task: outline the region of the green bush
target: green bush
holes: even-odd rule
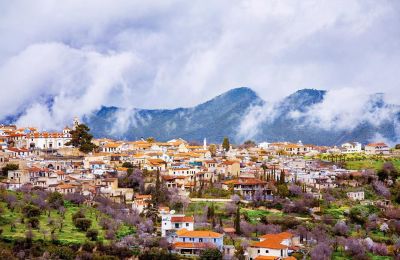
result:
[[[22,211],[25,216],[25,217],[29,218],[36,217],[40,216],[41,212],[40,208],[36,206],[29,204],[25,206],[24,206]]]
[[[93,222],[89,219],[83,218],[77,218],[74,223],[77,228],[82,231],[87,231],[90,227],[92,223]]]
[[[32,228],[37,229],[39,226],[40,221],[39,220],[37,217],[32,217],[28,219],[28,223]]]
[[[98,237],[98,233],[99,234],[98,230],[94,229],[89,229],[86,233],[86,237],[90,239],[92,241],[96,241]]]

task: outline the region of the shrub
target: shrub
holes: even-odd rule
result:
[[[76,224],[75,223],[76,219],[83,218],[85,218],[85,216],[83,212],[81,211],[83,210],[79,210],[79,211],[72,215],[72,220],[76,226]]]
[[[41,212],[39,207],[29,204],[23,207],[23,214],[28,218],[36,217],[40,216]]]
[[[222,254],[218,249],[210,248],[208,249],[206,249],[201,252],[200,257],[201,260],[218,260],[222,259]]]
[[[82,245],[82,249],[87,252],[92,252],[95,247],[95,244],[92,242],[86,242]]]
[[[54,246],[49,248],[49,252],[53,260],[54,258],[57,259],[71,260],[75,258],[75,253],[71,248],[64,246]]]
[[[94,229],[89,229],[86,233],[86,237],[88,238],[92,241],[96,241],[98,237],[98,232],[99,234],[98,230]]]
[[[59,207],[64,205],[64,202],[62,194],[58,192],[54,192],[49,195],[48,200],[49,205],[54,209],[60,208]]]
[[[37,229],[39,227],[39,223],[40,223],[38,218],[37,217],[33,217],[28,219],[28,223],[30,226],[31,227],[35,229]]]
[[[75,219],[74,223],[77,228],[82,231],[87,231],[90,227],[92,223],[93,222],[89,219],[83,218],[78,218],[76,219]]]

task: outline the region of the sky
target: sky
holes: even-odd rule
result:
[[[274,0],[264,1],[214,0],[184,1],[88,0],[54,1],[48,0],[26,1],[10,1],[2,0],[0,6],[0,121],[9,115],[22,114],[18,123],[46,128],[60,127],[77,115],[81,117],[99,109],[102,105],[124,107],[128,112],[135,108],[164,108],[189,107],[205,101],[232,88],[245,86],[253,89],[265,100],[275,102],[299,89],[310,88],[329,90],[333,98],[326,104],[331,108],[370,93],[385,93],[388,102],[396,103],[400,94],[400,1],[349,0],[314,1],[308,0],[296,1]],[[346,99],[342,100],[339,93],[345,93]],[[322,115],[322,120],[327,119],[328,112]]]

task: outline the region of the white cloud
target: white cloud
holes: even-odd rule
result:
[[[0,112],[2,116],[14,113],[23,107],[28,108],[17,124],[25,125],[36,125],[50,129],[61,128],[75,116],[82,116],[100,108],[100,106],[106,103],[110,95],[121,97],[124,80],[124,74],[135,65],[136,59],[130,53],[108,54],[101,54],[93,51],[74,49],[61,44],[52,43],[33,45],[29,47],[0,68],[0,77],[2,81],[9,84],[10,91],[4,92],[0,97]],[[20,73],[19,77],[16,72]]]
[[[0,98],[0,117],[26,109],[51,118],[46,125],[58,126],[70,121],[70,115],[84,115],[103,105],[115,105],[129,109],[133,107],[159,108],[195,105],[229,89],[240,86],[250,86],[266,100],[274,102],[300,88],[319,88],[331,90],[341,89],[345,86],[361,86],[364,93],[385,92],[390,98],[399,96],[397,71],[400,66],[400,49],[399,4],[395,1],[376,2],[372,1],[284,1],[280,0],[264,1],[144,1],[130,0],[80,1],[76,0],[59,2],[45,0],[30,2],[16,0],[0,4],[0,91],[6,94]],[[319,116],[330,118],[341,111],[335,110],[330,112],[323,109]],[[41,118],[33,118],[24,123],[41,123]],[[53,102],[50,106],[43,103],[53,98]],[[333,103],[325,106],[334,107]]]
[[[400,114],[400,106],[396,105],[390,104],[385,95],[381,94],[372,94],[367,93],[361,88],[342,88],[328,91],[323,98],[322,102],[302,108],[302,111],[292,109],[286,114],[283,113],[282,108],[286,101],[282,100],[272,104],[265,104],[262,106],[254,106],[247,112],[239,128],[237,135],[239,140],[251,139],[256,137],[261,125],[266,122],[273,123],[275,119],[282,116],[296,120],[296,126],[310,126],[318,129],[340,131],[351,131],[365,123],[371,124],[372,126],[379,127],[386,123],[394,125],[398,137],[400,130],[400,122],[397,115]],[[388,139],[377,133],[370,141],[383,140],[388,141]],[[390,140],[392,142],[397,140]]]

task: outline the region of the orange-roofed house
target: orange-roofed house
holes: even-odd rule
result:
[[[248,253],[248,260],[271,259],[290,259],[289,253],[292,247],[299,245],[298,237],[294,236],[291,232],[282,232],[277,234],[267,234],[260,237],[260,241],[254,243],[247,249]]]
[[[239,177],[240,175],[240,162],[238,161],[230,160],[226,160],[220,164],[218,168],[219,168],[220,173],[230,176]]]
[[[366,145],[365,148],[365,154],[372,155],[381,155],[388,154],[390,153],[389,146],[386,144],[382,142],[378,142],[380,143],[371,143]]]
[[[144,212],[145,208],[147,208],[150,204],[152,199],[152,195],[150,194],[136,194],[135,196],[134,194],[134,199],[132,203],[132,209],[135,209],[140,213]]]
[[[206,230],[198,231],[190,231],[185,229],[182,229],[176,232],[176,236],[177,234],[176,242],[173,243],[173,251],[180,254],[189,255],[199,255],[204,249],[211,248],[216,248],[222,251],[223,249],[223,236],[225,235],[215,232]]]
[[[176,212],[172,211],[162,211],[161,214],[162,221],[161,225],[161,233],[162,237],[167,237],[167,239],[171,242],[175,241],[176,237],[177,237],[176,232],[181,229],[184,228],[187,230],[192,231],[194,230],[194,218],[190,216],[186,216],[182,214],[173,214]]]
[[[249,199],[251,199],[253,195],[254,195],[256,191],[260,191],[262,192],[264,196],[269,195],[273,194],[272,193],[271,189],[268,188],[267,182],[256,178],[237,178],[239,179],[234,179],[226,181],[222,183],[222,189],[229,190],[229,189],[233,189],[233,191],[237,192],[241,195]]]

